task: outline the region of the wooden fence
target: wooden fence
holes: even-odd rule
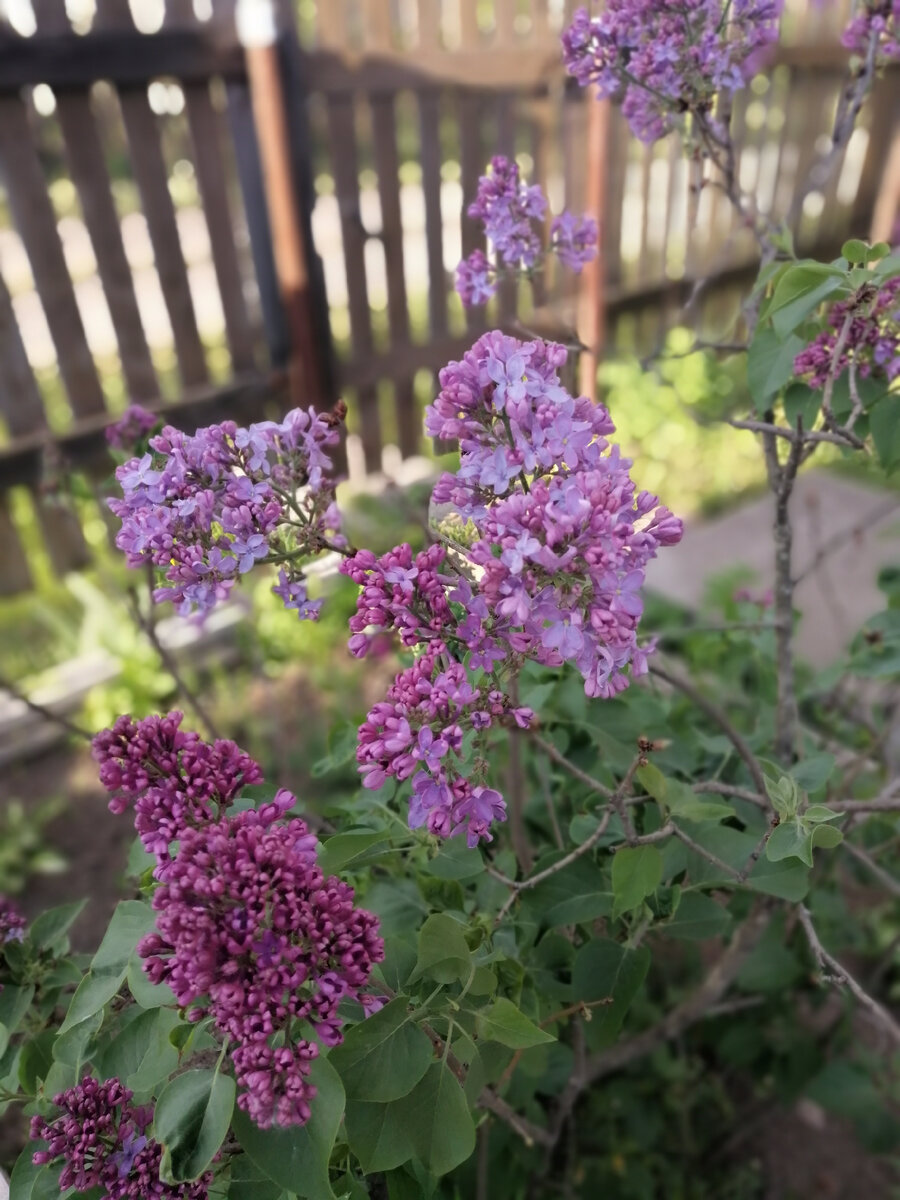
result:
[[[104,426],[127,397],[164,408],[170,419],[187,426],[233,413],[251,419],[292,398],[326,402],[340,391],[350,402],[351,467],[377,472],[388,444],[407,456],[422,449],[420,413],[436,368],[463,351],[486,322],[535,328],[551,318],[596,341],[601,301],[616,337],[657,337],[704,275],[727,287],[755,268],[753,242],[712,187],[691,204],[691,181],[675,138],[646,149],[628,135],[623,120],[567,84],[560,62],[558,33],[576,5],[555,0],[330,0],[299,5],[300,51],[284,1],[277,47],[244,49],[235,25],[235,0],[167,0],[161,29],[139,33],[124,0],[98,0],[89,32],[73,32],[62,0],[34,0],[36,28],[30,35],[0,29],[0,171],[15,229],[25,251],[59,368],[35,366],[23,320],[26,291],[13,295],[0,283],[0,415],[7,429],[0,451],[0,593],[28,587],[27,556],[4,496],[17,488],[39,494],[49,460],[95,468]],[[602,218],[602,267],[579,288],[552,273],[533,288],[504,287],[486,314],[464,314],[451,288],[454,263],[478,244],[478,228],[464,214],[488,159],[495,152],[514,153],[550,194],[552,207],[596,211]],[[847,63],[836,39],[844,16],[837,2],[812,25],[793,3],[793,41],[742,97],[735,117],[742,141],[738,176],[769,214],[782,215],[827,132]],[[808,201],[798,231],[801,247],[829,253],[848,233],[867,233],[898,106],[898,75],[887,76],[827,193]],[[101,287],[91,293],[66,259],[53,187],[68,176],[74,185]],[[72,570],[86,559],[84,540],[71,513],[40,503],[41,526],[56,571]],[[106,296],[114,353],[104,357],[91,341],[91,301]],[[171,350],[145,336],[151,306],[145,292],[167,311]],[[137,217],[150,243],[149,265],[139,267],[122,229]],[[210,248],[206,273],[185,251],[188,217]],[[197,311],[217,296],[221,338],[202,330]],[[242,40],[255,42],[254,6],[246,4]],[[715,324],[722,300],[712,288],[703,295]],[[183,203],[178,188],[188,180],[194,197]]]

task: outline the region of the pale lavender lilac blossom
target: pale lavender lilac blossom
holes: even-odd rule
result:
[[[543,227],[548,204],[542,189],[537,185],[528,185],[522,180],[518,163],[504,156],[496,156],[491,160],[490,172],[480,177],[476,198],[468,208],[468,216],[482,222],[485,236],[496,261],[491,262],[482,249],[476,249],[457,266],[456,289],[466,307],[482,306],[495,294],[498,280],[502,273],[517,274],[530,272],[539,264],[544,254]],[[565,211],[553,219],[551,227],[550,251],[557,254],[563,264],[577,272],[597,254],[598,230],[595,220],[586,215],[579,217]]]
[[[19,942],[23,941],[26,925],[25,917],[21,914],[13,901],[4,895],[0,894],[0,947],[9,942]]]
[[[207,612],[228,594],[240,577],[271,556],[285,559],[284,576],[277,586],[302,618],[317,616],[317,606],[297,602],[301,594],[290,585],[305,583],[300,562],[329,546],[343,547],[327,448],[337,444],[339,416],[295,409],[279,423],[266,421],[242,429],[229,420],[188,435],[168,426],[150,441],[150,452],[119,467],[116,473],[124,495],[108,503],[123,524],[115,540],[131,568],[151,565],[162,570],[166,583],[153,592],[156,602],[171,600],[182,615]]]
[[[582,87],[596,86],[598,97],[619,101],[632,130],[641,141],[652,143],[683,123],[685,114],[691,113],[711,117],[717,95],[729,96],[741,89],[760,65],[765,51],[776,41],[783,0],[609,0],[602,12],[592,17],[584,7],[578,10],[570,27],[562,34],[565,66]]]
[[[107,442],[112,448],[134,454],[138,445],[146,438],[149,433],[161,423],[159,416],[147,410],[140,405],[135,404],[130,406],[119,420],[108,426],[105,432]]]
[[[850,22],[842,37],[842,44],[850,51],[864,57],[868,55],[873,36],[877,39],[876,50],[876,61],[887,62],[900,58],[900,0],[863,0],[860,9]]]

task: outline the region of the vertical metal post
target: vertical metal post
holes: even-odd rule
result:
[[[280,27],[273,0],[238,0],[237,27],[245,50],[250,92],[270,224],[275,264],[291,351],[288,366],[290,393],[295,404],[328,407],[331,401],[328,336],[322,336],[323,325],[327,332],[327,313],[315,313],[316,291],[322,304],[321,290],[313,288],[310,267],[312,255],[308,221],[301,207],[303,182],[297,176],[295,131],[291,129],[290,108],[299,100],[293,93],[298,82],[285,76],[286,42],[294,36],[293,29]]]

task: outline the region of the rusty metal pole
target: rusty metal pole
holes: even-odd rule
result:
[[[604,239],[606,220],[610,104],[608,100],[596,101],[588,95],[584,101],[589,105],[588,122],[588,152],[586,210],[597,222],[599,234],[599,252],[596,258],[583,268],[578,300],[578,336],[588,349],[583,352],[580,360],[579,381],[581,391],[593,400],[597,400],[597,374],[606,340],[606,315]]]
[[[282,34],[273,0],[238,0],[237,26],[245,51],[252,105],[266,194],[276,269],[292,348],[288,368],[291,397],[295,405],[328,407],[329,399],[322,364],[322,351],[314,334],[308,251],[292,164],[288,105],[278,41]]]

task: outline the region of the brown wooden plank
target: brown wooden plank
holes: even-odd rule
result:
[[[478,0],[459,0],[459,11],[461,42],[460,49],[465,51],[474,49],[480,46],[482,42],[482,36],[477,17]]]
[[[306,76],[310,89],[332,95],[353,92],[375,93],[381,91],[394,92],[406,88],[414,89],[428,83],[472,87],[482,91],[518,89],[528,92],[545,89],[549,80],[563,79],[564,69],[558,47],[551,41],[540,45],[525,44],[517,48],[481,46],[466,48],[464,53],[442,49],[417,52],[407,59],[395,54],[357,59],[337,51],[331,42],[306,58]]]
[[[365,52],[384,52],[392,49],[394,40],[394,33],[391,0],[364,0],[365,42]]]
[[[23,103],[16,97],[0,98],[0,157],[13,216],[29,257],[36,285],[59,360],[59,367],[73,413],[77,415],[104,410],[105,400],[85,333],[65,259],[53,209]]]
[[[611,107],[608,119],[607,188],[603,226],[600,230],[599,256],[606,281],[616,283],[621,279],[622,271],[621,244],[625,186],[630,142],[627,125],[619,110]]]
[[[389,97],[378,97],[372,101],[372,134],[382,219],[382,242],[385,255],[391,345],[398,348],[408,344],[410,339],[410,325],[404,267],[402,215],[400,201],[400,186],[395,105]],[[397,380],[395,387],[395,401],[399,448],[406,458],[419,452],[421,440],[421,422],[417,410],[412,376],[405,376]]]
[[[529,107],[529,130],[530,150],[534,164],[533,182],[540,184],[546,192],[550,158],[549,138],[554,109],[548,98],[541,98],[531,101]],[[547,277],[546,269],[535,275],[531,285],[535,306],[540,307],[546,303],[547,293]]]
[[[16,320],[9,293],[4,280],[0,276],[0,411],[12,439],[47,427],[42,397],[30,365]]]
[[[123,120],[128,140],[133,173],[139,190],[163,294],[170,320],[182,383],[190,386],[206,382],[208,374],[205,356],[200,337],[168,181],[167,169],[163,158],[158,125],[144,93],[120,92],[120,101]]]
[[[515,158],[515,94],[507,92],[498,95],[493,101],[493,106],[496,125],[496,152],[511,159]],[[518,286],[515,278],[505,278],[500,283],[497,290],[497,306],[499,319],[502,325],[507,326],[515,319],[517,308]]]
[[[468,216],[468,208],[476,196],[479,179],[486,169],[482,139],[482,116],[484,104],[483,97],[476,93],[459,91],[456,98],[456,108],[459,124],[462,196],[461,227],[463,257],[468,257],[475,249],[484,247],[484,239],[480,222]],[[468,309],[466,313],[467,324],[470,329],[477,329],[483,325],[483,317],[476,309]]]
[[[30,590],[32,584],[31,573],[22,543],[11,516],[7,497],[4,492],[0,492],[0,562],[4,566],[0,573],[0,595],[9,596]]]
[[[494,0],[495,38],[501,46],[508,46],[519,40],[515,25],[518,7],[517,0]]]
[[[447,301],[448,286],[443,253],[443,221],[441,201],[441,175],[442,159],[440,139],[440,96],[436,91],[430,90],[418,93],[420,142],[420,158],[425,209],[426,238],[429,276],[429,325],[432,338],[446,333],[448,316]],[[426,5],[430,0],[422,0]]]
[[[91,239],[119,348],[123,372],[130,396],[138,400],[148,399],[158,394],[159,387],[141,320],[130,267],[124,247],[119,219],[112,193],[103,149],[87,93],[64,92],[59,95],[57,113],[64,140],[67,162],[80,199],[82,211]]]
[[[352,340],[355,354],[361,356],[371,355],[374,349],[365,262],[365,246],[368,236],[362,222],[359,207],[359,183],[355,113],[352,99],[334,98],[328,102],[327,119],[331,145],[336,149],[331,158],[340,212]],[[360,430],[367,471],[381,470],[382,439],[376,392],[372,385],[359,388],[358,398]]]
[[[418,0],[417,14],[418,18],[418,38],[420,50],[427,52],[439,49],[441,44],[442,24],[441,0]]]
[[[246,307],[242,280],[236,252],[234,228],[229,205],[228,188],[222,154],[220,119],[213,107],[208,88],[202,85],[189,85],[184,89],[187,116],[194,152],[194,163],[209,234],[212,256],[224,315],[227,338],[234,372],[239,374],[255,366],[254,340]]]
[[[852,216],[853,234],[868,230],[877,210],[879,219],[876,240],[891,240],[897,211],[891,212],[891,191],[896,198],[900,185],[897,181],[900,176],[900,152],[898,140],[900,133],[900,72],[887,72],[877,81],[871,101],[870,136]],[[878,210],[879,191],[884,183],[886,187],[883,210]]]
[[[342,47],[346,44],[347,32],[347,16],[345,6],[345,0],[328,0],[327,3],[316,5],[318,44],[333,47]]]
[[[32,492],[37,517],[46,549],[55,573],[62,577],[70,572],[79,570],[90,564],[91,555],[84,537],[80,521],[70,502],[64,496],[58,501],[44,496],[39,488]]]

